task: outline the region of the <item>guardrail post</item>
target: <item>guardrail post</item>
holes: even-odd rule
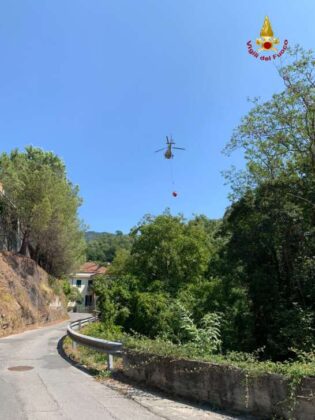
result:
[[[112,372],[114,368],[114,359],[113,355],[118,354],[122,354],[122,348],[123,344],[119,342],[114,342],[101,339],[89,336],[84,335],[79,332],[82,326],[88,323],[95,321],[95,318],[90,317],[82,320],[75,321],[69,324],[67,330],[68,335],[72,340],[72,349],[77,349],[77,345],[82,345],[107,354],[107,369]]]
[[[107,361],[107,369],[110,371],[112,371],[114,367],[113,356],[112,354],[108,354]]]

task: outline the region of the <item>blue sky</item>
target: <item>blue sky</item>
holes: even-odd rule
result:
[[[0,77],[0,120],[1,152],[32,145],[53,151],[65,161],[70,179],[79,186],[84,202],[79,214],[90,229],[101,231],[129,230],[147,213],[159,214],[168,206],[174,214],[180,212],[187,217],[200,212],[214,219],[222,216],[228,203],[228,189],[220,172],[232,165],[243,166],[241,153],[227,159],[221,152],[241,118],[250,109],[246,97],[260,96],[265,99],[283,88],[272,63],[261,62],[247,54],[246,41],[258,37],[265,14],[269,15],[275,33],[281,40],[288,38],[290,45],[298,43],[307,48],[314,47],[315,2],[311,0],[285,0],[257,2],[246,0],[232,1],[200,0],[6,0],[0,3],[0,46],[1,56]],[[154,154],[154,150],[162,147],[167,134],[172,134],[178,145],[186,148],[187,152],[178,152],[173,162],[173,169],[176,186],[172,187],[169,161],[164,160],[162,154]],[[175,200],[170,194],[174,189],[180,194]]]

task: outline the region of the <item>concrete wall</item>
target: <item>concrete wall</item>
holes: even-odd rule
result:
[[[269,419],[276,415],[286,419],[315,420],[315,378],[304,378],[296,390],[297,398],[289,398],[291,388],[288,380],[282,376],[274,374],[266,374],[253,377],[248,377],[243,370],[226,365],[218,365],[209,363],[184,360],[175,360],[171,358],[139,353],[128,350],[124,355],[124,373],[129,377],[173,394],[195,401],[204,402],[216,407],[232,411],[252,414],[261,418]]]

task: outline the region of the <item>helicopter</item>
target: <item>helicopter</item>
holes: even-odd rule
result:
[[[174,147],[175,143],[170,135],[170,139],[167,135],[166,138],[166,147],[156,150],[155,153],[165,150],[164,157],[167,159],[171,159],[175,156],[174,155],[172,151],[173,149],[180,150],[185,150],[184,148],[176,147]]]

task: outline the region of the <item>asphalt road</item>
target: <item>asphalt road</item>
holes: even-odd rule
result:
[[[65,334],[67,322],[65,322],[0,339],[0,420],[53,420],[57,419],[80,420],[105,420],[109,419],[122,420],[159,420],[206,419],[219,420],[232,418],[161,397],[154,396],[147,393],[143,396],[139,393],[137,398],[131,398],[118,390],[98,382],[92,377],[71,365],[59,355],[57,348],[59,340]],[[27,366],[32,369],[19,371],[13,370],[18,366]],[[73,314],[72,319],[87,317],[81,314]]]

